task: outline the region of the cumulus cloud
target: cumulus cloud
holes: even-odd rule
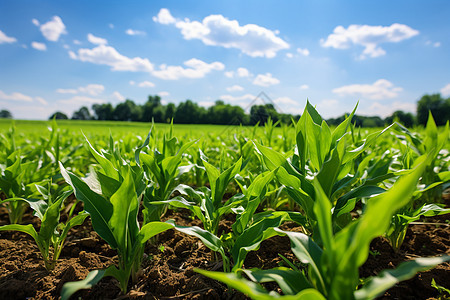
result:
[[[337,49],[347,49],[354,45],[359,45],[365,47],[364,51],[360,56],[361,60],[370,57],[378,57],[386,54],[386,51],[379,46],[379,44],[390,42],[392,43],[396,43],[415,36],[420,32],[406,25],[396,23],[389,26],[352,25],[350,25],[347,29],[342,26],[338,26],[334,29],[333,33],[328,36],[326,40],[321,39],[321,45],[324,47],[329,47]]]
[[[266,87],[273,85],[279,84],[280,82],[280,80],[276,78],[273,77],[271,73],[268,73],[264,74],[258,74],[256,78],[254,79],[253,84],[256,85]]]
[[[126,98],[117,91],[113,92],[113,93],[111,97],[113,100],[122,101],[124,101]]]
[[[76,88],[78,89],[57,89],[56,91],[57,93],[66,94],[79,94],[77,93],[87,94],[93,96],[97,96],[101,94],[104,90],[105,89],[103,85],[99,84],[91,84],[81,87]]]
[[[23,93],[14,92],[10,94],[6,94],[6,93],[0,90],[0,100],[13,101],[19,101],[32,102],[33,100],[33,98],[29,96],[22,94]]]
[[[450,96],[450,83],[448,84],[441,89],[440,92],[442,95],[443,96],[445,97]]]
[[[100,45],[106,45],[108,43],[106,39],[99,37],[92,35],[94,34],[89,33],[87,36],[88,41],[93,44]]]
[[[198,105],[203,107],[208,108],[215,105],[215,102],[211,101],[202,101],[198,102]]]
[[[356,84],[348,85],[333,89],[332,92],[341,96],[350,96],[366,98],[376,100],[388,99],[397,97],[399,92],[403,90],[401,87],[397,87],[389,81],[385,79],[378,79],[375,83],[371,84]]]
[[[218,98],[222,100],[224,101],[227,101],[234,102],[248,100],[254,100],[256,97],[254,95],[250,94],[244,94],[246,95],[237,96],[227,95],[223,95]]]
[[[273,102],[279,105],[297,105],[298,103],[298,102],[288,97],[281,97],[274,99]]]
[[[159,12],[157,16],[153,17],[153,21],[158,23],[167,25],[168,24],[172,24],[176,22],[176,20],[171,14],[169,10],[165,8],[162,8]]]
[[[35,97],[35,100],[44,105],[48,105],[48,103],[44,98],[40,97]]]
[[[144,58],[137,57],[131,58],[125,56],[121,54],[114,48],[110,46],[104,45],[100,45],[92,49],[88,49],[84,48],[78,50],[77,54],[70,51],[69,54],[71,58],[85,62],[88,62],[101,65],[105,65],[110,66],[113,71],[121,71],[144,72],[152,72],[154,67],[152,63],[148,59]]]
[[[245,89],[241,86],[237,85],[232,85],[234,86],[228,87],[225,89],[229,92],[235,92],[242,91]]]
[[[159,95],[161,97],[166,97],[170,95],[170,93],[166,91],[162,91],[156,94]]]
[[[31,44],[32,48],[33,48],[40,51],[46,51],[47,49],[46,45],[43,43],[41,43],[33,41]]]
[[[67,34],[66,28],[64,24],[59,16],[54,16],[51,20],[46,23],[41,25],[38,20],[34,19],[32,20],[33,24],[39,27],[41,32],[43,35],[47,40],[57,42],[61,34]]]
[[[309,86],[306,84],[304,84],[300,86],[301,91],[302,90],[306,90],[309,89]]]
[[[414,113],[416,110],[416,103],[402,102],[395,101],[388,104],[382,104],[378,102],[373,103],[366,109],[360,109],[358,110],[360,114],[374,116],[372,115],[377,115],[383,118],[384,118],[391,115],[396,111],[400,110],[402,111]]]
[[[138,85],[138,87],[147,88],[155,87],[155,84],[149,81],[142,81],[144,82],[140,82]]]
[[[17,39],[16,38],[7,36],[4,32],[0,30],[0,44],[5,43],[13,43],[17,41]]]
[[[81,45],[83,43],[81,41],[77,40],[73,40],[73,43],[77,45]]]
[[[301,48],[297,48],[297,52],[302,55],[304,56],[308,56],[310,55],[310,51],[309,50],[305,48],[303,49]]]
[[[240,67],[235,71],[229,71],[225,72],[225,76],[229,78],[233,78],[234,76],[243,78],[244,77],[248,77],[252,76],[248,69],[241,67]]]
[[[181,78],[202,78],[208,73],[214,70],[218,70],[219,71],[225,68],[224,64],[217,62],[213,62],[209,64],[196,58],[193,58],[183,63],[187,68],[180,66],[168,66],[164,64],[160,65],[159,70],[153,70],[152,75],[161,79],[168,80],[177,80]]]
[[[72,104],[83,105],[89,105],[99,103],[105,103],[105,100],[90,97],[86,96],[82,96],[76,95],[71,98],[67,99],[58,100],[59,103],[67,104],[72,105]]]
[[[270,58],[275,57],[278,51],[290,48],[289,44],[278,36],[279,32],[270,30],[255,24],[249,24],[241,26],[237,20],[230,20],[221,15],[211,15],[204,18],[202,22],[196,21],[192,21],[188,19],[180,20],[175,19],[167,9],[163,8],[153,20],[162,24],[173,24],[179,29],[186,40],[197,39],[201,40],[205,45],[239,49],[243,53],[253,57],[265,57]]]
[[[129,29],[128,29],[124,32],[128,35],[134,36],[135,35],[146,35],[146,32],[137,30]]]

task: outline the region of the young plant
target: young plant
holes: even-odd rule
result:
[[[104,270],[96,270],[89,273],[85,280],[64,284],[61,294],[62,299],[69,299],[71,295],[80,289],[90,288],[105,276],[112,276],[119,281],[122,293],[126,293],[130,276],[135,281],[141,265],[143,250],[146,241],[157,234],[174,227],[168,223],[156,222],[150,222],[140,228],[137,217],[139,209],[141,194],[137,194],[135,184],[135,176],[130,166],[126,165],[120,169],[122,181],[116,190],[109,189],[109,195],[101,195],[92,190],[85,182],[64,168],[61,163],[61,172],[66,182],[71,185],[78,200],[83,201],[85,209],[91,217],[93,228],[113,249],[117,250],[119,263],[117,267],[113,265]],[[114,180],[105,176],[100,183],[103,191],[108,189],[103,185]]]
[[[155,150],[149,154],[141,152],[144,148],[148,146],[152,132],[151,129],[143,145],[138,148],[135,152],[135,159],[137,164],[141,166],[146,176],[150,183],[145,190],[143,204],[145,208],[144,213],[144,224],[154,221],[159,221],[166,209],[166,205],[156,205],[156,201],[164,201],[168,199],[172,193],[179,175],[179,168],[182,161],[182,156],[185,151],[195,143],[195,141],[188,142],[178,147],[178,140],[172,136],[172,130],[168,135],[164,135],[162,152]]]
[[[68,221],[65,223],[60,223],[60,214],[61,208],[66,198],[72,194],[72,190],[67,187],[58,192],[56,197],[52,195],[50,185],[48,189],[41,186],[36,186],[46,200],[30,199],[22,200],[26,203],[35,211],[35,215],[41,220],[41,225],[38,233],[31,224],[27,225],[12,224],[0,226],[0,231],[13,230],[23,232],[29,234],[35,241],[44,260],[46,269],[50,271],[54,269],[64,245],[65,240],[68,234],[69,230],[75,226],[82,224],[87,216],[87,213],[82,212],[72,217],[73,209],[69,212]]]
[[[417,181],[430,161],[429,157],[421,157],[413,171],[399,179],[389,191],[373,198],[368,203],[364,215],[359,219],[335,234],[333,233],[332,222],[331,203],[319,181],[315,179],[313,183],[316,194],[316,201],[313,209],[317,217],[322,247],[310,237],[300,232],[291,232],[274,229],[281,235],[285,235],[290,238],[292,251],[301,262],[307,265],[307,270],[300,270],[294,266],[290,269],[286,268],[279,268],[268,270],[245,270],[244,272],[252,281],[263,282],[276,281],[285,295],[284,297],[274,292],[268,293],[263,289],[246,279],[230,274],[200,270],[195,270],[204,275],[221,281],[247,294],[255,299],[268,299],[269,295],[274,298],[295,299],[301,299],[306,298],[305,294],[311,295],[312,299],[372,299],[378,296],[401,280],[410,279],[416,272],[426,270],[442,262],[450,261],[450,255],[428,258],[420,258],[400,264],[396,269],[383,271],[377,276],[366,279],[363,286],[357,289],[361,282],[358,269],[366,260],[369,254],[370,243],[374,238],[383,234],[389,225],[389,221],[395,211],[407,203],[416,188]]]

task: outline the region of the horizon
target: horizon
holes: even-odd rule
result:
[[[341,3],[330,1],[315,2],[295,1],[274,2],[240,1],[215,2],[135,1],[131,3],[42,1],[34,3],[8,0],[0,3],[0,108],[9,110],[15,119],[44,120],[58,110],[70,116],[83,105],[91,108],[93,104],[108,103],[115,105],[128,99],[143,105],[149,95],[159,95],[164,105],[171,102],[176,105],[189,99],[204,107],[210,107],[217,100],[246,108],[261,92],[265,92],[283,113],[300,115],[308,99],[325,119],[336,118],[352,110],[359,100],[357,115],[386,117],[399,110],[416,114],[416,103],[423,95],[440,93],[444,97],[450,97],[450,35],[450,1],[415,2],[399,1],[393,3],[386,1],[371,3],[352,1]]]

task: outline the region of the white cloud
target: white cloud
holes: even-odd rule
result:
[[[388,99],[397,97],[399,92],[403,90],[401,87],[396,87],[389,81],[385,79],[378,79],[375,83],[371,84],[355,84],[344,86],[337,88],[333,89],[332,92],[341,96],[350,96],[366,98],[376,100]]]
[[[64,44],[63,47],[63,48],[68,50],[69,48],[70,50],[70,46],[68,44]]]
[[[298,102],[288,97],[280,97],[275,99],[274,98],[273,102],[279,105],[298,105]]]
[[[35,97],[35,100],[44,105],[48,105],[48,103],[44,98],[40,97]]]
[[[17,39],[16,38],[7,36],[4,32],[0,30],[0,44],[5,43],[13,43],[17,41]]]
[[[286,53],[286,57],[288,58],[292,58],[295,56],[291,53]]]
[[[394,112],[399,110],[407,112],[415,113],[416,109],[416,103],[402,102],[395,101],[388,104],[382,104],[378,102],[373,103],[367,108],[369,109],[359,109],[359,114],[365,115],[372,116],[376,115],[381,117],[384,118],[393,114]]]
[[[202,78],[208,73],[214,70],[218,70],[219,71],[225,68],[224,64],[217,62],[213,62],[209,64],[196,58],[193,58],[183,63],[189,68],[185,68],[181,66],[168,66],[164,64],[160,66],[159,70],[152,71],[153,76],[166,80],[176,80],[182,78]]]
[[[435,42],[434,44],[433,42],[433,47],[440,47],[441,45],[441,43],[439,42]]]
[[[46,45],[43,43],[41,43],[33,41],[31,44],[31,47],[37,50],[42,51],[46,51],[47,49]]]
[[[450,83],[448,84],[441,89],[440,92],[442,95],[443,96],[445,97],[450,96]]]
[[[131,80],[129,82],[130,85],[134,85],[137,83],[135,81]]]
[[[135,35],[146,35],[146,32],[137,30],[129,29],[128,29],[124,32],[128,35],[134,36]]]
[[[222,100],[224,101],[227,101],[234,102],[248,100],[254,100],[255,98],[255,96],[251,94],[244,94],[246,95],[237,96],[227,95],[223,95],[218,98]]]
[[[0,100],[15,101],[19,101],[32,102],[33,100],[33,98],[29,96],[22,94],[23,93],[14,92],[10,94],[7,94],[0,90]]]
[[[281,82],[278,79],[273,77],[271,73],[267,73],[265,74],[258,74],[256,78],[254,79],[253,84],[256,85],[266,87],[273,85],[279,84]]]
[[[202,101],[198,102],[198,105],[203,107],[208,108],[215,105],[215,102],[211,101]]]
[[[99,37],[92,35],[94,34],[89,33],[87,36],[88,41],[93,44],[100,45],[106,45],[108,43],[106,39]]]
[[[77,45],[81,45],[83,43],[81,41],[77,40],[73,40],[73,43]]]
[[[229,78],[233,78],[234,76],[243,78],[244,77],[248,77],[252,76],[248,69],[241,67],[240,67],[235,71],[229,71],[225,72],[225,76]]]
[[[176,22],[176,19],[171,15],[169,10],[165,8],[163,8],[159,11],[158,15],[152,18],[154,22],[167,25],[168,24],[172,24]]]
[[[87,49],[85,48],[79,49],[77,55],[73,52],[69,52],[70,58],[86,62],[90,62],[96,64],[102,65],[106,65],[110,66],[113,71],[121,71],[144,72],[153,72],[153,65],[148,59],[144,58],[137,57],[131,58],[125,56],[121,54],[114,48],[110,46],[100,45],[92,49]]]
[[[309,89],[309,86],[306,84],[304,84],[300,86],[301,91],[302,90],[306,90]]]
[[[170,95],[170,93],[166,91],[162,91],[156,94],[159,95],[161,97],[166,97]]]
[[[78,96],[73,96],[73,97],[68,99],[58,100],[59,103],[67,104],[72,105],[86,105],[100,103],[105,103],[105,100],[95,98],[84,96],[80,96],[76,95]]]
[[[367,57],[378,57],[386,54],[385,50],[380,47],[379,44],[388,42],[395,43],[410,38],[419,34],[420,32],[406,25],[396,23],[389,26],[350,25],[347,29],[342,26],[338,26],[334,29],[333,33],[328,36],[326,40],[321,39],[321,45],[324,47],[331,47],[337,49],[348,49],[352,44],[366,47],[360,56],[361,60]]]
[[[97,84],[90,84],[88,85],[83,87],[79,87],[76,89],[57,89],[56,91],[57,93],[66,94],[76,94],[80,93],[87,94],[93,96],[97,96],[101,94],[104,90],[105,89],[103,85]]]
[[[155,84],[149,81],[142,81],[144,82],[140,82],[138,85],[138,87],[146,88],[151,87],[149,88],[154,87],[155,87]]]
[[[65,25],[64,24],[59,16],[54,16],[51,20],[44,24],[40,25],[39,21],[35,19],[32,20],[33,24],[40,27],[40,30],[43,35],[47,40],[57,42],[61,34],[67,34]]]
[[[297,52],[302,55],[304,56],[308,56],[310,55],[310,51],[309,50],[305,48],[303,49],[301,48],[297,48]]]
[[[234,86],[228,87],[225,89],[229,92],[235,92],[242,91],[245,89],[241,86],[237,85],[232,85]]]
[[[117,91],[115,91],[114,93],[113,91],[112,98],[113,100],[122,101],[124,101],[126,98]]]
[[[186,40],[197,39],[201,40],[205,45],[239,49],[243,53],[253,57],[265,57],[270,58],[275,57],[278,51],[290,48],[289,44],[276,35],[280,33],[254,24],[249,24],[241,26],[237,20],[230,20],[221,15],[210,15],[204,18],[202,22],[196,21],[191,21],[187,18],[183,20],[176,20],[167,9],[161,9],[157,16],[152,19],[162,24],[173,24],[180,29],[183,36]]]

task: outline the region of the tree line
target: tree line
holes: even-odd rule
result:
[[[165,105],[161,104],[161,98],[157,95],[150,95],[142,106],[129,99],[114,106],[110,103],[92,105],[91,110],[85,106],[74,112],[70,119],[77,120],[123,121],[149,122],[153,120],[157,123],[169,122],[173,119],[175,124],[191,124],[254,125],[258,123],[263,126],[269,118],[273,121],[288,124],[299,119],[299,115],[286,114],[277,112],[273,104],[253,105],[248,115],[241,107],[225,103],[221,100],[217,100],[213,106],[206,108],[199,105],[191,100],[187,100],[176,105],[172,103]],[[394,121],[398,121],[408,127],[412,127],[416,125],[425,125],[428,118],[428,111],[432,113],[437,125],[444,125],[450,118],[450,97],[445,99],[439,94],[425,94],[417,103],[417,110],[415,115],[401,111],[396,111],[390,116],[384,119],[377,116],[366,116],[354,115],[352,122],[361,127],[381,127]],[[328,119],[327,124],[336,125],[344,121],[345,115],[335,118]],[[51,115],[49,119],[69,119],[67,115],[58,111]],[[12,118],[12,114],[6,110],[0,110],[0,118]]]

